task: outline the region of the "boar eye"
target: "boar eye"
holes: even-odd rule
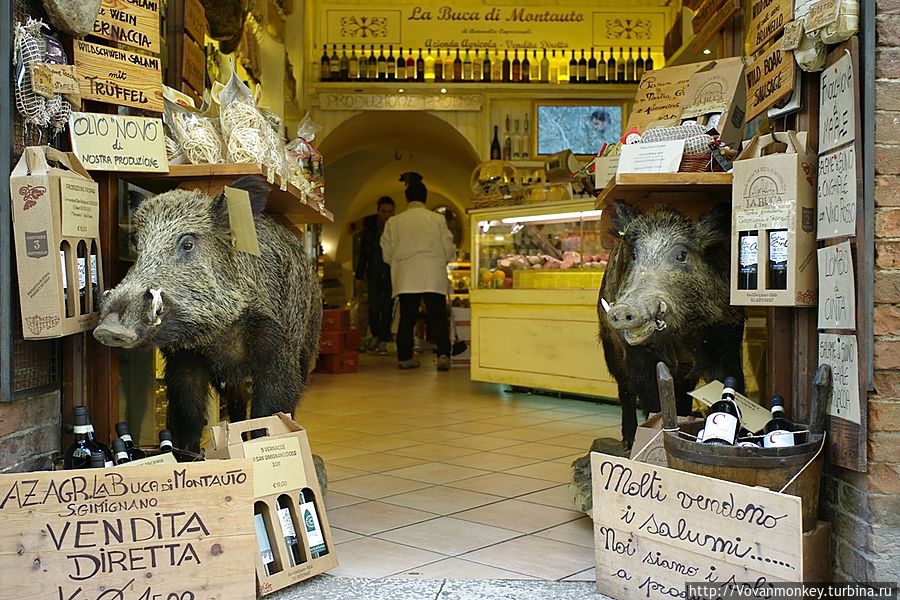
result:
[[[194,244],[191,240],[186,240],[182,242],[182,250],[186,252],[189,252],[193,250]]]
[[[686,262],[687,258],[687,256],[686,252],[682,251],[680,251],[676,256],[676,261],[682,263]]]
[[[195,248],[196,242],[195,236],[192,234],[184,234],[180,239],[178,243],[179,252],[183,255],[187,255],[192,253]]]

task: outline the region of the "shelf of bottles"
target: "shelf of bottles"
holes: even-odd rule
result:
[[[320,59],[314,63],[313,79],[322,82],[353,82],[486,83],[603,84],[636,84],[645,72],[655,69],[651,48],[624,48],[594,49],[527,49],[445,48],[409,49],[379,46],[362,46],[358,52],[355,45],[341,47],[340,54],[335,43],[329,56],[327,45],[323,47]]]
[[[521,119],[514,115],[506,114],[504,121],[504,130],[502,144],[499,135],[499,125],[493,125],[493,134],[490,149],[490,160],[503,160],[508,162],[523,163],[531,161],[530,150],[531,141],[529,130],[530,125],[528,113],[523,113]]]

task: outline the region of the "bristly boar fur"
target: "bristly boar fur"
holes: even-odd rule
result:
[[[104,344],[126,348],[158,346],[165,358],[165,379],[169,404],[167,425],[179,447],[197,451],[206,416],[207,385],[212,383],[226,400],[231,420],[244,420],[251,393],[251,418],[282,412],[291,414],[302,396],[312,362],[317,354],[322,311],[321,291],[316,272],[297,237],[262,212],[270,189],[260,177],[244,177],[231,185],[249,191],[262,256],[243,253],[232,248],[227,206],[223,194],[214,199],[198,191],[172,190],[141,202],[133,217],[139,257],[120,284],[105,296],[95,337]]]
[[[617,237],[601,286],[598,301],[599,331],[608,370],[616,378],[622,411],[622,433],[624,446],[631,449],[637,425],[636,398],[645,412],[660,411],[655,365],[661,361],[667,365],[674,378],[678,415],[690,414],[691,398],[687,395],[701,379],[708,381],[734,376],[742,390],[744,382],[741,359],[744,313],[742,308],[731,306],[729,288],[730,210],[727,204],[716,205],[695,221],[668,207],[657,206],[641,216],[634,207],[618,202],[612,205],[614,233]]]

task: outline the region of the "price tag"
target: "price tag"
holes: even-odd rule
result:
[[[830,364],[832,369],[832,397],[827,407],[827,414],[860,424],[861,418],[858,376],[859,372],[857,336],[853,335],[840,335],[819,333],[818,364]]]
[[[816,4],[812,6],[807,16],[806,23],[806,31],[812,32],[832,24],[838,20],[840,4],[841,0],[819,0]]]
[[[260,250],[248,192],[241,189],[226,187],[224,191],[226,199],[233,246],[236,250],[248,253],[260,257]]]
[[[243,443],[245,456],[253,460],[253,478],[254,496],[258,498],[272,494],[297,490],[307,486],[307,482],[303,463],[299,438],[292,435],[263,438]]]
[[[98,183],[88,180],[65,177],[60,179],[60,186],[62,210],[62,232],[64,236],[78,239],[99,238],[99,206]]]
[[[794,20],[785,25],[784,30],[784,34],[781,41],[781,50],[786,51],[794,50],[798,48],[802,40],[804,33],[804,24],[802,20]]]
[[[72,65],[40,64],[31,65],[32,89],[35,93],[45,97],[50,98],[57,94],[63,94],[80,103],[80,87],[76,67]]]

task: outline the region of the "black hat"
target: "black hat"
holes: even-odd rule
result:
[[[421,183],[423,179],[422,175],[416,172],[405,172],[400,176],[399,181],[405,182],[407,186],[418,183]]]

